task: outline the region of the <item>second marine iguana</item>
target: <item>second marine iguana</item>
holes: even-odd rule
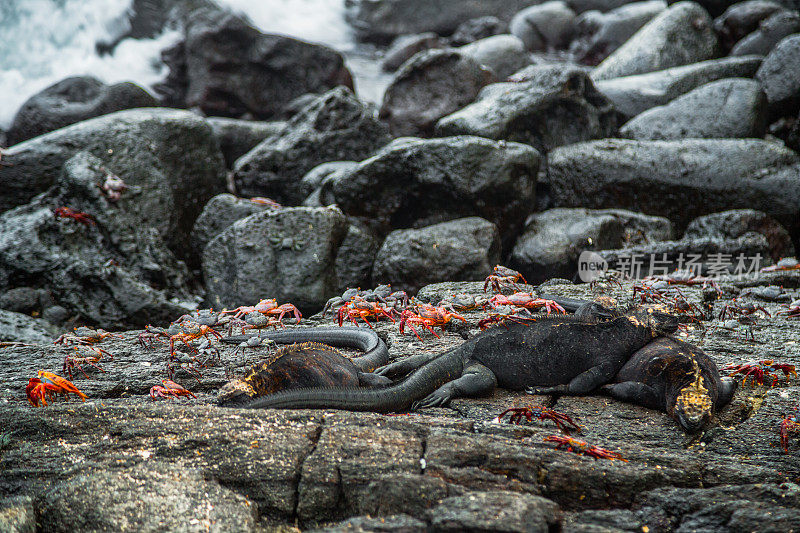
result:
[[[733,379],[721,376],[718,368],[714,361],[698,347],[668,335],[654,340],[634,353],[617,374],[612,383],[604,385],[602,389],[616,399],[665,412],[671,417],[687,432],[696,432],[708,422],[716,411],[730,402],[736,389],[736,383]],[[551,296],[545,296],[568,310],[601,320],[619,312],[604,306],[598,302],[591,309],[587,301]]]
[[[609,382],[632,354],[656,337],[676,330],[678,324],[675,317],[651,307],[639,309],[605,322],[593,323],[579,318],[559,316],[544,317],[530,324],[510,324],[508,329],[497,327],[486,330],[459,346],[439,355],[415,355],[379,369],[378,374],[389,376],[413,372],[401,382],[382,389],[316,388],[292,390],[257,398],[240,406],[250,408],[333,408],[355,411],[400,412],[413,408],[446,405],[453,397],[489,395],[497,385],[512,390],[522,390],[529,386],[562,387],[570,394],[587,394]]]
[[[255,335],[244,335],[222,338],[224,343],[237,344],[254,339],[259,341],[267,339],[280,344],[287,344],[254,365],[242,378],[233,380],[223,386],[218,395],[218,403],[228,406],[235,406],[249,402],[255,398],[285,390],[313,387],[380,387],[390,385],[391,381],[387,378],[370,373],[376,367],[388,362],[388,351],[385,344],[374,331],[350,327],[322,327],[318,328],[298,328]],[[364,354],[351,360],[330,345],[362,349]]]

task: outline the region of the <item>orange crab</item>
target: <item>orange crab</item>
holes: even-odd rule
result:
[[[516,292],[509,296],[498,294],[489,299],[488,305],[494,308],[507,305],[531,310],[545,308],[548,314],[554,311],[561,314],[566,314],[565,309],[554,301],[536,297],[531,292]]]
[[[88,397],[77,389],[75,385],[66,379],[50,372],[39,370],[36,378],[31,378],[26,388],[26,394],[29,402],[32,406],[37,407],[41,404],[47,406],[47,400],[53,394],[63,393],[65,397],[70,393],[75,394],[83,401]]]
[[[629,462],[618,453],[590,444],[585,441],[569,437],[552,435],[545,438],[543,442],[557,442],[556,449],[561,449],[564,445],[571,452],[581,455],[586,455],[595,458],[602,458],[612,460],[619,460]]]
[[[182,342],[192,350],[196,352],[198,350],[188,342],[203,337],[207,339],[209,335],[215,336],[221,339],[222,335],[211,327],[187,321],[179,324],[182,330],[181,332],[170,336],[170,353],[174,352],[174,343],[178,341]]]
[[[505,283],[509,284],[519,291],[518,281],[522,280],[523,283],[527,284],[527,282],[520,272],[501,265],[496,265],[493,270],[493,274],[491,274],[485,278],[484,287],[484,293],[488,290],[490,284],[497,293],[501,292],[500,284]]]
[[[415,324],[421,326],[431,332],[435,337],[441,338],[432,328],[437,325],[441,329],[454,318],[466,322],[464,317],[443,307],[439,307],[428,304],[417,304],[413,310],[406,310],[401,314],[400,329],[401,334],[405,333],[406,324],[421,341],[422,339],[417,331],[414,327]]]
[[[150,395],[153,400],[160,398],[166,398],[168,399],[177,398],[181,396],[196,398],[196,395],[187,389],[175,382],[169,379],[164,379],[161,386],[157,385],[150,388]]]
[[[302,317],[302,315],[297,307],[290,303],[278,305],[277,299],[263,299],[253,306],[243,306],[230,310],[225,310],[220,313],[222,315],[230,313],[235,313],[233,318],[238,319],[244,315],[254,312],[258,312],[262,314],[274,316],[277,315],[277,320],[280,322],[285,315],[289,314],[299,321]]]
[[[88,226],[92,226],[96,225],[96,221],[94,217],[88,213],[77,211],[68,207],[58,207],[53,210],[53,213],[56,218],[69,218]]]
[[[565,414],[553,410],[543,406],[537,405],[537,406],[509,408],[497,417],[497,421],[502,420],[505,415],[509,415],[509,423],[520,425],[524,417],[529,423],[535,418],[539,420],[552,420],[560,430],[568,435],[572,431],[581,432],[581,426],[575,422],[572,418]]]
[[[338,309],[337,316],[339,326],[342,326],[345,317],[349,318],[354,325],[358,326],[356,319],[359,318],[365,322],[371,328],[373,327],[367,318],[372,316],[378,319],[383,316],[387,317],[393,322],[395,321],[392,316],[393,308],[388,308],[376,302],[370,302],[359,296],[358,295]]]

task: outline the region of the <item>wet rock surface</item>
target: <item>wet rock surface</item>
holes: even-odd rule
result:
[[[596,65],[621,46],[643,26],[666,8],[666,4],[660,0],[652,0],[631,3],[612,10],[607,13],[602,13],[596,10],[583,13],[575,20],[575,38],[571,44],[570,50],[581,63]]]
[[[398,35],[419,33],[431,31],[444,35],[448,35],[455,31],[459,25],[477,17],[494,16],[506,21],[510,20],[514,14],[522,9],[535,3],[535,0],[446,0],[433,4],[425,0],[349,0],[348,22],[353,26],[362,39],[373,41],[390,41]]]
[[[624,210],[599,210],[557,208],[531,215],[527,220],[522,234],[516,243],[510,257],[510,265],[522,273],[530,283],[541,282],[553,276],[573,280],[577,275],[579,255],[584,251],[612,249],[670,240],[673,231],[672,225],[666,218],[650,217]]]
[[[494,74],[485,68],[477,61],[468,55],[455,50],[430,50],[416,55],[403,65],[385,92],[379,115],[389,124],[393,136],[430,136],[437,120],[459,109],[474,100],[481,88],[495,80]]]
[[[318,310],[337,289],[337,280],[333,267],[337,251],[347,232],[347,220],[338,209],[297,207],[259,212],[234,223],[211,240],[203,250],[202,265],[209,305],[214,308],[235,307],[254,298],[258,299],[271,295],[282,303],[291,302],[303,310]]]
[[[763,137],[767,126],[767,100],[762,90],[761,84],[755,81],[741,78],[719,80],[702,86],[672,101],[666,105],[650,109],[635,117],[620,128],[620,137],[647,140],[671,140],[687,138],[754,138]]]
[[[596,88],[611,101],[619,112],[629,117],[633,117],[653,107],[667,104],[672,100],[698,87],[722,78],[753,77],[761,64],[762,58],[758,56],[739,57],[705,61],[681,67],[676,67],[651,73],[597,81]]]
[[[423,286],[433,282],[448,280],[462,281],[479,278],[481,273],[489,271],[500,261],[500,237],[497,229],[492,223],[477,217],[470,217],[437,224],[418,229],[398,230],[389,234],[375,256],[374,277],[401,289],[415,292]]]
[[[623,45],[601,63],[592,73],[593,80],[601,80],[656,71],[715,58],[718,54],[718,39],[712,28],[712,21],[706,11],[694,2],[684,1],[673,5],[644,26]]]
[[[482,90],[475,102],[441,119],[436,126],[437,135],[471,135],[507,140],[529,144],[541,151],[548,151],[555,147],[591,139],[611,136],[616,132],[617,117],[612,105],[595,87],[587,74],[579,68],[549,65],[529,67],[514,75],[513,81],[488,85]]]
[[[279,134],[284,128],[286,123],[282,121],[263,122],[217,117],[211,117],[206,120],[211,126],[214,136],[216,137],[225,160],[226,168],[232,168],[236,160],[254,148],[266,138]]]
[[[730,209],[756,209],[767,213],[786,227],[794,237],[798,231],[795,213],[800,202],[791,193],[797,181],[797,154],[777,144],[747,139],[735,140],[629,141],[607,139],[557,148],[549,153],[547,186],[554,206],[589,206],[593,208],[616,207],[626,209],[637,209],[647,214],[667,217],[681,229],[697,216]]]
[[[257,119],[269,119],[281,113],[294,98],[305,93],[322,93],[341,84],[352,88],[352,79],[341,55],[330,48],[280,35],[263,34],[242,17],[214,6],[191,9],[180,22],[183,29],[183,39],[162,55],[170,70],[168,78],[156,87],[166,104],[175,107],[199,107],[204,113],[215,116],[238,117],[248,112]]]
[[[286,126],[273,136],[268,137],[235,162],[232,179],[237,192],[244,196],[266,196],[283,203],[299,205],[310,192],[300,184],[305,174],[319,164],[330,161],[363,160],[390,140],[386,127],[378,119],[374,107],[359,100],[346,87],[339,87],[320,96],[287,122]]]
[[[62,172],[65,162],[81,150],[87,152],[102,160],[101,165],[122,179],[129,188],[123,192],[117,204],[131,216],[135,224],[156,228],[173,251],[185,258],[189,253],[189,235],[195,220],[208,199],[224,190],[224,161],[210,127],[204,120],[189,112],[171,109],[136,109],[123,111],[84,121],[16,145],[3,153],[3,161],[11,164],[0,168],[0,186],[5,192],[0,198],[0,212],[27,203],[35,196],[51,187]]]
[[[12,514],[24,523],[31,510],[51,527],[80,523],[90,530],[108,523],[127,531],[123,519],[162,520],[170,529],[192,531],[224,523],[229,530],[245,531],[295,522],[303,529],[405,531],[483,529],[502,525],[508,531],[591,530],[598,527],[662,531],[693,527],[723,531],[760,529],[766,512],[774,523],[789,530],[797,523],[798,466],[796,437],[790,437],[788,455],[778,445],[777,425],[800,399],[796,378],[779,380],[777,386],[740,385],[733,400],[700,434],[685,435],[666,414],[600,396],[547,398],[500,390],[488,398],[454,400],[451,408],[434,408],[400,416],[320,410],[239,410],[214,407],[215,391],[225,382],[224,365],[239,372],[266,353],[261,347],[234,356],[232,347],[220,346],[222,362],[203,368],[201,378],[179,371],[175,378],[197,394],[197,400],[152,401],[145,394],[165,376],[166,345],[145,349],[137,344],[137,330],[99,344],[115,356],[101,363],[105,373],[88,368],[89,377],[74,376],[74,383],[90,397],[86,403],[58,400],[39,410],[26,405],[23,387],[38,369],[59,370],[68,348],[50,345],[3,347],[0,380],[0,521]],[[717,364],[769,358],[800,365],[792,347],[800,323],[774,314],[782,305],[742,296],[764,306],[773,316],[757,320],[754,343],[743,341],[744,332],[720,329],[705,335],[701,345]],[[516,426],[494,420],[505,408],[542,402],[578,420],[585,428],[576,437],[622,454],[628,462],[594,459],[555,449],[542,438],[559,432],[546,420]],[[440,352],[464,342],[459,334],[447,330],[440,341],[425,333],[423,342],[401,334],[388,320],[374,326],[387,338],[393,359],[415,353]],[[547,293],[588,299],[604,294],[628,302],[632,284],[575,285],[548,283]],[[430,285],[421,292],[431,298],[452,293],[482,294],[482,281]],[[748,284],[800,286],[797,272],[765,274]],[[740,282],[722,282],[722,298],[712,303],[714,316],[741,291]],[[691,302],[702,302],[701,287],[681,287]],[[464,312],[473,335],[483,311]],[[700,344],[702,330],[691,326],[681,337]],[[313,318],[300,325],[324,325],[332,322]],[[180,516],[188,508],[197,522]]]
[[[136,84],[127,82],[108,85],[90,76],[65,79],[47,88],[26,101],[17,113],[7,133],[7,143],[14,144],[83,120],[125,109],[143,107],[154,107],[159,105],[158,100]]]
[[[65,163],[64,170],[55,187],[27,204],[0,214],[0,291],[22,286],[40,289],[72,315],[76,314],[106,328],[141,327],[152,321],[159,321],[186,310],[195,304],[187,268],[168,248],[156,229],[138,224],[135,205],[109,200],[99,187],[111,171],[102,161],[86,153],[79,153]],[[65,207],[92,217],[82,222],[76,218],[54,216],[54,210]]]
[[[492,222],[508,240],[512,238],[535,199],[535,184],[540,162],[539,152],[523,144],[499,142],[473,136],[459,136],[429,140],[404,138],[393,141],[374,156],[361,162],[351,170],[336,176],[330,185],[331,196],[346,214],[370,220],[384,227],[397,228],[417,227],[468,216],[478,216]],[[504,239],[504,246],[511,244]]]

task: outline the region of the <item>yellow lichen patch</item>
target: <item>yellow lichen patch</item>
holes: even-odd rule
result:
[[[677,399],[677,405],[680,406],[687,417],[694,419],[700,418],[706,414],[710,414],[713,407],[713,402],[708,390],[704,384],[700,368],[696,360],[692,358],[694,377],[693,382],[682,389]]]

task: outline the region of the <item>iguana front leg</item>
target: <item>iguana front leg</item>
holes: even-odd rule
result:
[[[563,384],[547,387],[534,386],[526,389],[526,393],[539,395],[544,394],[583,395],[589,394],[601,386],[611,381],[621,366],[611,361],[605,361],[599,365],[595,366],[573,378],[568,384]]]
[[[374,371],[375,374],[392,379],[396,379],[410,373],[436,358],[442,354],[417,354],[419,355],[410,356],[381,367]]]
[[[473,363],[464,370],[462,376],[442,386],[425,398],[413,404],[411,411],[427,407],[435,407],[447,405],[454,398],[484,396],[492,393],[497,385],[497,379],[493,372],[487,367],[478,363]]]
[[[653,388],[641,382],[629,381],[625,382],[603,385],[602,390],[609,393],[615,399],[662,411],[666,409],[664,395],[659,393]]]

